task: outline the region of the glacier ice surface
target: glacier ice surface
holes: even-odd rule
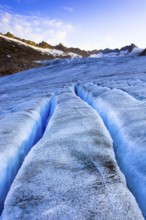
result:
[[[99,216],[104,219],[121,219],[120,217],[129,215],[129,219],[142,219],[140,211],[134,198],[129,191],[125,183],[124,177],[118,167],[114,157],[112,142],[113,138],[116,157],[121,169],[125,175],[128,186],[135,197],[145,217],[145,197],[146,193],[144,184],[145,180],[145,121],[146,81],[145,71],[146,69],[146,57],[126,57],[110,58],[65,59],[46,62],[46,66],[39,68],[21,72],[13,75],[0,78],[0,158],[0,163],[1,171],[0,186],[5,188],[9,179],[17,172],[12,170],[20,161],[17,153],[22,155],[27,153],[23,143],[31,142],[31,145],[35,145],[26,158],[15,179],[8,194],[5,204],[3,215],[3,219],[14,219],[9,216],[22,216],[24,207],[33,219],[37,216],[37,211],[43,216],[54,216],[51,218],[56,218],[64,213],[63,218],[68,218],[74,212],[78,218],[85,218],[93,212],[95,217]],[[37,144],[33,139],[33,133],[37,133],[37,140],[40,127],[46,123],[44,118],[41,125],[39,122],[44,113],[39,114],[43,106],[48,106],[50,99],[55,96],[58,100],[52,103],[51,118],[43,136]],[[74,94],[73,87],[78,84],[85,91],[83,95],[86,96],[86,100],[97,110],[98,114],[84,102]],[[114,165],[115,171],[112,179],[112,174],[109,168]],[[30,213],[32,209],[31,205],[35,207],[36,203],[39,208]],[[111,161],[111,164],[106,167],[103,161]],[[118,196],[122,192],[120,196],[121,201],[118,200]],[[114,187],[117,183],[117,192]],[[56,111],[52,115],[54,107]],[[36,132],[36,124],[39,129]],[[4,164],[8,164],[7,170]],[[129,205],[125,207],[124,202]],[[44,186],[44,192],[41,187]],[[108,191],[109,197],[106,196]],[[117,199],[118,203],[114,203]]]

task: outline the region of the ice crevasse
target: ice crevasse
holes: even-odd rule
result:
[[[20,110],[18,106],[18,109],[14,113],[8,114],[3,118],[0,122],[3,126],[0,126],[0,134],[1,138],[0,149],[1,154],[0,155],[0,162],[1,160],[0,167],[0,213],[3,211],[4,201],[12,182],[16,175],[18,170],[20,167],[25,157],[29,151],[32,147],[34,145],[39,141],[43,134],[48,121],[52,114],[54,109],[54,103],[53,98],[49,97],[42,97],[44,98],[39,98],[33,101],[25,102],[21,105]]]
[[[146,147],[145,149],[146,137],[145,135],[146,131],[145,125],[146,113],[146,102],[137,100],[126,92],[116,89],[111,89],[104,87],[93,85],[87,83],[86,85],[76,85],[76,91],[77,95],[91,106],[99,113],[111,135],[114,142],[114,148],[117,160],[120,167],[126,178],[127,184],[129,188],[135,197],[140,207],[145,218],[146,218],[146,177],[145,173],[146,161]]]

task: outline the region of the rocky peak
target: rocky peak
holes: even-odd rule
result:
[[[146,56],[146,47],[140,54],[140,56]]]
[[[68,48],[66,47],[61,43],[53,47],[56,49],[61,50],[65,52],[68,52]]]
[[[38,44],[38,46],[45,49],[45,48],[49,49],[53,49],[53,46],[44,41],[42,41],[42,42]]]
[[[11,38],[15,38],[15,37],[12,33],[8,32],[4,35]]]
[[[120,50],[123,51],[129,51],[127,52],[131,53],[135,47],[136,48],[138,47],[136,45],[132,43],[132,44],[121,48]]]

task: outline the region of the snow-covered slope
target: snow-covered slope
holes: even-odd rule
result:
[[[84,59],[79,58],[50,61],[46,62],[47,66],[0,78],[0,99],[1,103],[0,116],[0,196],[0,206],[3,211],[1,219],[5,220],[18,219],[96,219],[102,220],[106,219],[121,220],[146,218],[145,161],[145,138],[146,128],[145,124],[146,116],[145,112],[146,106],[146,79],[145,75],[146,65],[146,57],[118,57],[118,58]]]

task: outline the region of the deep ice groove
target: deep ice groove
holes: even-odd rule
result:
[[[146,102],[141,102],[137,100],[133,97],[126,93],[115,89],[111,91],[105,92],[103,89],[103,93],[101,93],[95,97],[92,95],[96,92],[98,94],[98,88],[92,87],[88,85],[77,85],[75,89],[77,95],[95,109],[99,113],[111,135],[114,142],[114,147],[116,156],[118,163],[126,178],[128,186],[131,191],[135,197],[140,207],[145,218],[146,218],[146,178],[145,174],[146,160],[146,150],[145,146],[146,140],[146,129],[145,125],[146,115]]]
[[[4,133],[5,139],[1,143],[0,150],[1,154],[0,155],[0,162],[1,160],[0,167],[0,213],[2,212],[4,204],[5,199],[12,182],[25,157],[28,153],[31,148],[39,141],[42,136],[44,132],[49,119],[53,113],[55,107],[55,103],[54,99],[46,98],[42,98],[42,100],[38,100],[33,103],[25,103],[25,107],[23,106],[21,110],[13,114],[9,115],[0,122],[4,124],[1,128],[0,133]],[[10,138],[6,138],[8,134]],[[10,136],[11,131],[11,138]]]

